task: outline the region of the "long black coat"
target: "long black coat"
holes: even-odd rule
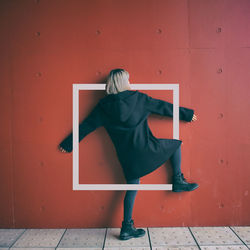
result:
[[[182,142],[182,140],[172,139],[160,139],[155,137],[149,128],[147,118],[150,113],[155,113],[160,115],[173,117],[173,104],[150,96],[137,90],[126,90],[115,94],[110,94],[102,98],[90,113],[79,126],[79,142],[87,135],[100,126],[104,126],[114,145],[126,179],[129,180],[141,177],[155,170],[168,160]],[[179,107],[179,119],[191,122],[195,110],[182,107]],[[71,134],[63,140],[60,144],[66,151],[72,152],[72,131]]]

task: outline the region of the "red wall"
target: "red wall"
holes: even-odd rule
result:
[[[72,130],[72,83],[104,83],[107,75],[111,69],[121,67],[130,72],[130,83],[180,83],[180,105],[194,109],[199,120],[192,123],[180,122],[180,138],[182,142],[182,169],[187,179],[199,183],[200,188],[192,192],[176,193],[169,191],[138,191],[135,203],[133,216],[136,226],[193,226],[250,225],[250,184],[249,180],[250,140],[249,132],[250,82],[250,0],[125,0],[91,0],[79,1],[46,0],[34,1],[2,0],[0,4],[1,42],[0,93],[1,110],[0,151],[1,157],[0,180],[0,228],[43,228],[120,227],[123,214],[123,198],[126,191],[72,191],[72,154],[64,154],[57,150],[57,145]],[[80,183],[126,183],[112,143],[105,129],[101,127],[83,139],[80,144]],[[156,137],[172,138],[172,122],[169,118],[151,115],[148,121]],[[99,99],[105,95],[104,91],[90,91],[80,93],[80,119],[84,118]],[[171,183],[171,165],[167,161],[162,167],[141,179],[141,183]],[[146,91],[154,97],[172,101],[172,93],[153,91]]]

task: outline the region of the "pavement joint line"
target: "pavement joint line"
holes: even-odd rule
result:
[[[239,239],[248,249],[250,249],[246,243],[245,245],[245,243],[238,235],[231,227],[230,225],[229,227],[231,230]]]

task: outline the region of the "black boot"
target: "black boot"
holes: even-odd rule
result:
[[[198,184],[194,183],[190,183],[186,182],[186,180],[181,172],[181,175],[177,176],[173,176],[173,187],[172,191],[174,192],[191,191],[197,188],[198,188]]]
[[[120,240],[127,240],[131,238],[135,237],[135,238],[144,236],[145,234],[145,230],[143,229],[136,229],[134,226],[134,222],[131,218],[130,222],[122,221],[122,227],[120,233]]]

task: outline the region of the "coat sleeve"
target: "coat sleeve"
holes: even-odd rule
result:
[[[100,113],[100,109],[98,105],[95,106],[95,107],[85,119],[80,123],[79,128],[79,142],[86,136],[90,133],[94,131],[96,129],[101,126],[103,126],[101,114]],[[59,145],[68,152],[71,152],[73,149],[73,130]]]
[[[154,98],[148,95],[144,95],[146,96],[145,105],[148,111],[151,113],[159,114],[160,115],[173,117],[173,104],[163,100]],[[195,110],[187,108],[183,107],[179,107],[179,119],[182,120],[189,122],[191,121]]]

